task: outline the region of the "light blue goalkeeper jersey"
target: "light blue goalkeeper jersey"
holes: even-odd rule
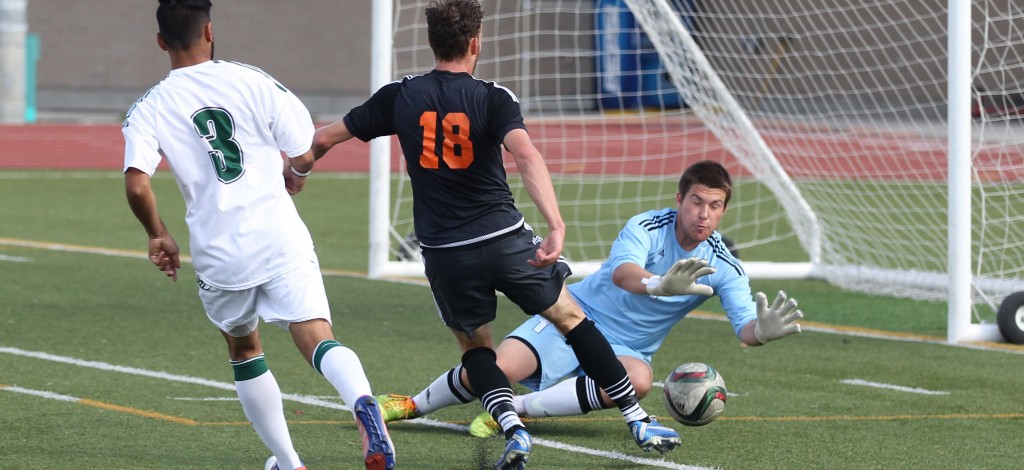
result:
[[[587,276],[581,281],[567,287],[588,314],[598,325],[610,342],[627,345],[650,357],[656,352],[673,326],[690,312],[702,304],[709,297],[688,295],[655,297],[630,293],[613,284],[612,273],[620,265],[629,262],[642,266],[651,273],[664,274],[677,260],[693,257],[707,260],[717,271],[713,274],[699,278],[698,283],[712,286],[737,336],[743,325],[756,318],[756,307],[752,297],[749,281],[738,260],[730,254],[719,233],[715,232],[692,251],[685,251],[679,244],[675,235],[676,209],[668,208],[638,214],[630,219],[614,242],[608,259],[597,272]]]

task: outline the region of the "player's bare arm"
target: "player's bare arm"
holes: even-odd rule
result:
[[[312,151],[315,160],[319,160],[334,146],[352,138],[353,134],[348,130],[342,119],[330,124],[316,130],[313,141]]]
[[[613,271],[612,276],[613,283],[617,286],[631,293],[641,295],[647,295],[646,287],[642,282],[643,279],[652,277],[655,274],[649,272],[645,269],[637,264],[628,262],[619,266]]]
[[[544,239],[537,251],[534,259],[529,261],[531,266],[540,267],[555,263],[558,259],[562,252],[565,234],[565,225],[560,213],[552,182],[543,157],[533,144],[527,132],[522,129],[514,129],[507,134],[504,139],[504,144],[513,157],[528,193],[548,225],[549,233]]]
[[[129,168],[125,173],[125,182],[126,196],[132,212],[144,227],[149,237],[148,250],[148,257],[155,266],[173,281],[177,280],[176,272],[181,266],[179,256],[179,247],[160,218],[157,209],[157,201],[151,185],[151,181],[149,175],[135,168]]]

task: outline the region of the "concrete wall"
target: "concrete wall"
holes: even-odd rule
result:
[[[317,118],[326,119],[339,116],[369,94],[371,4],[370,0],[214,0],[212,13],[216,57],[252,64],[262,68],[298,94]],[[39,106],[42,120],[89,113],[99,119],[117,119],[138,96],[165,76],[170,67],[167,56],[156,44],[156,0],[28,0],[29,31],[41,37],[41,56],[38,65]]]
[[[830,89],[827,106],[861,106],[879,97],[841,96],[843,91],[855,88],[878,88],[885,102],[923,102],[941,106],[944,97],[945,13],[928,0],[900,3],[870,10],[856,8],[826,15],[814,15],[818,7],[839,5],[830,0],[795,0],[791,2],[755,2],[751,0],[698,0],[698,39],[734,93],[786,113],[805,113],[807,103],[776,103],[762,97],[768,91],[786,87],[792,95]],[[214,0],[213,17],[217,57],[260,66],[299,95],[319,121],[338,118],[370,94],[371,0]],[[116,119],[139,95],[167,74],[168,57],[156,46],[155,0],[28,0],[29,31],[40,35],[42,54],[37,68],[41,117],[86,111]],[[481,0],[485,10],[485,50],[476,76],[497,81],[517,92],[529,112],[551,106],[561,109],[593,110],[596,75],[593,34],[595,0],[552,0]],[[398,54],[396,75],[422,73],[433,65],[429,51],[408,48]],[[406,8],[395,12],[400,27],[420,21],[425,1],[405,0]],[[395,44],[424,44],[422,31],[398,30]],[[988,57],[1019,56],[1019,42],[1008,48],[996,49]],[[876,16],[895,19],[886,30],[859,27],[880,20]],[[1005,22],[992,26],[1006,36],[1023,26]],[[808,13],[784,19],[780,13],[806,6]],[[909,39],[908,31],[932,33],[930,40]],[[978,81],[990,89],[1002,86],[983,74]],[[836,38],[825,33],[836,29],[852,31],[846,38]],[[749,38],[758,40],[756,51],[744,50]],[[735,12],[757,12],[753,17],[740,21]],[[525,31],[536,33],[526,41],[516,35]],[[786,49],[780,49],[778,39],[790,37]],[[562,102],[580,94],[576,104]]]
[[[252,64],[267,71],[302,98],[317,120],[335,120],[367,97],[370,89],[372,0],[213,0],[212,16],[217,57]],[[156,46],[156,0],[28,0],[29,32],[41,36],[41,56],[38,66],[40,120],[81,120],[83,115],[96,120],[115,120],[139,96],[165,76],[169,68],[168,56]],[[477,76],[499,81],[529,100],[524,106],[581,92],[592,93],[595,79],[592,42],[594,1],[578,0],[579,9],[562,2],[563,12],[550,13],[551,0],[515,1],[481,0],[485,13],[485,48]],[[394,76],[428,71],[433,63],[430,52],[420,48],[415,65],[405,61]],[[421,22],[425,1],[409,1],[397,15],[402,23]],[[523,29],[540,31],[530,43],[543,52],[531,55],[513,35]],[[396,42],[425,44],[425,34],[398,31]],[[524,78],[525,69],[546,75],[540,78]],[[584,74],[575,79],[565,74]]]

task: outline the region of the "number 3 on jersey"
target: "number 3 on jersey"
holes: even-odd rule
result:
[[[193,114],[192,119],[195,130],[200,137],[208,141],[212,149],[208,153],[211,159],[219,181],[227,184],[236,181],[244,172],[242,148],[235,139],[235,126],[231,115],[227,110],[220,108],[204,108]]]
[[[446,114],[440,123],[441,127],[442,148],[441,155],[447,166],[452,169],[467,169],[474,160],[473,147],[470,137],[470,118],[464,113],[454,112]],[[421,168],[434,169],[439,168],[439,163],[436,140],[438,136],[437,128],[438,122],[436,111],[426,111],[420,117],[420,125],[423,129],[423,147],[420,159]]]

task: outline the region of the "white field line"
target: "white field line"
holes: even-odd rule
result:
[[[919,388],[910,387],[874,382],[858,379],[847,379],[839,381],[841,383],[850,385],[863,386],[898,391],[900,392],[913,393],[925,395],[949,395],[949,392],[945,391],[936,391]]]
[[[197,401],[201,402],[210,401],[239,401],[237,397],[165,397],[169,400],[180,401]],[[313,398],[337,402],[342,399],[338,396],[322,396],[310,396]]]
[[[0,255],[0,261],[17,262],[29,262],[33,260],[30,258],[4,255]]]
[[[201,378],[117,365],[96,361],[92,361],[15,348],[0,346],[0,353],[49,361],[76,366],[176,382],[186,383],[234,391],[236,386],[229,383],[219,382]],[[534,444],[551,448],[622,461],[633,464],[684,470],[711,470],[706,467],[690,466],[667,461],[633,456],[616,452],[609,452],[542,439],[534,438]],[[331,409],[350,411],[346,406],[314,396],[282,393],[282,397],[286,400]],[[67,401],[77,401],[81,399],[49,392],[29,390],[14,386],[0,388],[0,390],[25,393],[42,397]],[[418,418],[410,421],[427,426],[442,428],[464,432],[468,431],[468,426],[449,423],[423,418]]]
[[[80,399],[76,397],[44,391],[23,388],[16,386],[8,386],[4,387],[0,387],[0,390],[13,392],[61,401],[76,402],[80,401]]]

